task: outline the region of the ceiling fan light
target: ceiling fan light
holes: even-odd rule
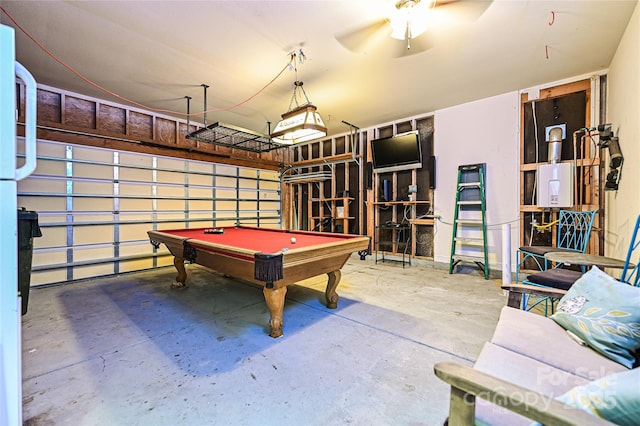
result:
[[[392,32],[390,36],[395,39],[400,40],[405,40],[407,36],[407,29],[405,24],[404,26],[402,26],[392,27]]]
[[[396,10],[390,24],[392,29],[391,37],[395,39],[401,40],[405,40],[407,35],[408,24],[410,18],[409,13],[409,8],[405,7]]]
[[[396,10],[391,20],[391,24],[392,30],[391,37],[400,40],[404,40],[414,38],[422,34],[428,29],[429,17],[431,10],[435,6],[435,1],[418,1],[404,0],[396,4]]]
[[[415,38],[423,33],[428,29],[429,19],[429,10],[425,10],[418,13],[413,13],[409,25],[410,34],[411,38]]]

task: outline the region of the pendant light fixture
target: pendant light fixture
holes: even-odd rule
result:
[[[274,142],[285,145],[291,145],[297,143],[304,142],[327,136],[327,129],[316,107],[310,101],[303,87],[303,82],[298,80],[297,75],[297,59],[299,56],[301,64],[305,58],[301,49],[298,54],[292,53],[292,61],[291,65],[296,74],[296,80],[294,83],[294,88],[288,111],[281,115],[282,120],[278,122],[270,136]]]

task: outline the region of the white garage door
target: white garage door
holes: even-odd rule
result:
[[[151,268],[173,264],[164,247],[154,251],[145,232],[152,229],[193,228],[240,224],[267,227],[281,226],[280,203],[280,180],[277,172],[188,160],[45,141],[38,141],[38,165],[35,173],[18,184],[18,206],[37,213],[43,236],[34,239],[32,285],[49,284]]]

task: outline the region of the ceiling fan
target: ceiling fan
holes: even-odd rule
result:
[[[349,30],[336,36],[339,43],[349,50],[358,53],[367,53],[377,48],[381,45],[392,45],[394,52],[392,56],[399,57],[419,53],[433,47],[434,40],[433,33],[441,33],[459,31],[480,17],[492,2],[492,0],[398,0],[394,5],[390,4],[382,17],[357,28]]]

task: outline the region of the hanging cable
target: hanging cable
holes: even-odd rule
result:
[[[534,130],[535,150],[535,163],[537,164],[539,161],[539,139],[537,118],[536,111],[536,102],[532,101],[532,114]],[[531,212],[531,227],[530,234],[529,245],[532,245],[533,239],[533,234],[535,223],[535,219],[534,212]],[[533,204],[536,196],[537,180],[537,169],[534,173],[534,182],[532,192],[531,204]]]
[[[297,53],[292,51],[290,54],[290,61],[288,65],[289,70],[295,72],[294,90],[289,105],[288,112],[298,108],[302,106],[310,105],[311,103],[305,91],[303,86],[303,82],[298,79],[298,69],[297,67],[298,63],[302,65],[307,58],[301,48]],[[301,91],[304,97],[305,103],[301,104],[298,100],[299,95],[298,91]]]
[[[540,232],[543,232],[550,228],[554,225],[560,222],[558,221],[560,220],[555,220],[551,222],[546,224],[541,225],[533,224],[531,225]]]
[[[238,103],[227,107],[214,108],[198,113],[186,114],[182,112],[166,109],[154,108],[122,96],[102,86],[85,76],[70,65],[65,62],[48,49],[19,24],[15,18],[7,12],[5,8],[0,5],[0,9],[14,24],[20,31],[26,35],[29,39],[54,60],[67,69],[79,78],[88,84],[120,100],[149,111],[160,113],[183,116],[183,117],[200,115],[214,112],[227,111],[237,108],[249,102],[261,93],[281,76],[284,71],[290,67],[290,62],[285,65],[277,74],[277,75],[253,95]]]

